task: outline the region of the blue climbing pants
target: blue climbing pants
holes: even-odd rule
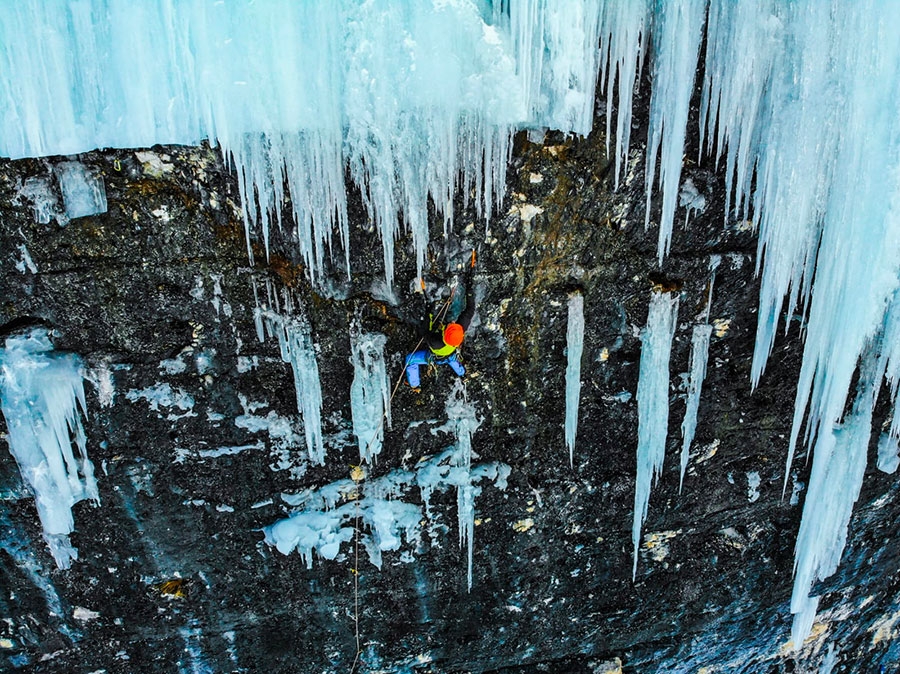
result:
[[[420,386],[420,373],[419,369],[420,365],[435,364],[448,364],[459,377],[464,376],[466,369],[458,359],[456,351],[447,357],[437,357],[428,350],[422,349],[409,354],[406,359],[406,375],[408,383],[412,388],[416,388]]]

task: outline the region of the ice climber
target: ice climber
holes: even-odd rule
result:
[[[425,348],[419,349],[408,355],[405,362],[407,383],[417,393],[420,389],[420,366],[446,364],[461,378],[467,371],[459,359],[458,350],[464,338],[475,311],[475,304],[470,276],[468,273],[465,280],[466,292],[464,309],[453,322],[443,323],[443,311],[434,312],[434,302],[428,307],[424,318],[418,327],[421,341]],[[446,312],[446,305],[442,309]]]

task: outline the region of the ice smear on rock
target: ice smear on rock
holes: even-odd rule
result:
[[[354,525],[360,529],[360,539],[372,564],[380,568],[382,564],[382,552],[398,550],[405,541],[416,552],[422,544],[420,527],[423,519],[435,519],[430,500],[433,492],[457,488],[460,542],[467,542],[468,585],[471,589],[475,500],[481,492],[480,480],[492,480],[498,488],[505,489],[511,467],[501,463],[472,464],[471,436],[478,424],[470,404],[466,402],[459,386],[452,392],[447,405],[450,418],[447,425],[437,430],[456,434],[456,443],[435,457],[424,459],[412,470],[396,469],[381,477],[356,481],[349,479],[341,480],[296,496],[284,496],[288,503],[299,508],[294,514],[264,529],[265,541],[286,555],[296,548],[311,569],[313,552],[326,559],[333,559],[340,553],[341,544],[354,539]],[[418,488],[425,509],[409,500],[412,487]],[[411,554],[400,558],[404,561],[412,560]]]
[[[107,204],[105,188],[102,178],[98,177],[80,162],[68,161],[56,165],[55,170],[59,183],[67,218],[72,219],[107,212]]]
[[[574,293],[569,297],[568,310],[567,338],[566,399],[565,439],[569,452],[570,466],[573,466],[573,454],[577,429],[581,386],[581,360],[583,348],[584,330],[583,297],[581,293]]]
[[[43,535],[58,566],[66,570],[77,556],[77,550],[71,546],[68,536],[74,529],[72,506],[81,500],[90,499],[99,504],[99,497],[92,464],[87,456],[86,443],[81,417],[85,409],[82,361],[74,354],[55,352],[46,329],[35,329],[28,333],[8,337],[0,354],[0,401],[7,425],[9,448],[16,460],[23,478],[34,495],[43,530]],[[78,455],[73,452],[73,444],[77,447]]]
[[[679,303],[678,293],[667,293],[654,290],[651,295],[646,326],[641,335],[642,345],[638,386],[637,391],[639,425],[638,430],[637,466],[632,537],[634,555],[633,566],[633,578],[636,577],[641,528],[646,517],[651,486],[658,477],[663,465],[668,424],[669,392],[669,362]]]
[[[353,431],[357,438],[361,461],[372,463],[381,451],[385,425],[390,429],[390,383],[388,379],[384,358],[385,336],[380,334],[362,333],[351,337],[351,357],[354,373],[350,394]]]

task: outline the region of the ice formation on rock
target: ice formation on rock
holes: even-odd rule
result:
[[[413,470],[396,469],[380,477],[367,479],[361,474],[294,496],[284,496],[285,502],[299,509],[294,514],[265,528],[265,541],[284,554],[297,550],[311,569],[314,551],[324,559],[336,559],[343,543],[353,541],[356,529],[372,564],[380,568],[382,564],[382,552],[399,550],[404,541],[413,549],[400,560],[410,562],[422,543],[420,526],[422,521],[436,516],[430,505],[433,492],[456,488],[460,544],[466,544],[468,588],[472,586],[472,556],[474,540],[475,499],[481,494],[480,481],[490,479],[499,489],[505,489],[511,467],[502,463],[472,464],[471,436],[478,425],[472,405],[465,400],[462,385],[457,382],[447,401],[448,423],[434,431],[454,434],[455,443],[436,456],[422,459]],[[418,487],[424,509],[409,499],[411,487]]]
[[[73,505],[88,498],[99,504],[99,495],[92,464],[86,453],[86,439],[82,424],[81,415],[85,409],[83,382],[84,372],[81,360],[76,354],[56,352],[45,329],[36,328],[28,332],[9,336],[0,352],[0,406],[7,424],[9,449],[15,458],[25,482],[34,495],[43,530],[43,535],[58,566],[66,570],[77,556],[77,550],[70,544],[68,536],[74,529]]]
[[[282,360],[291,365],[298,411],[302,417],[308,455],[312,462],[322,465],[325,460],[325,450],[322,433],[321,422],[322,396],[318,365],[310,327],[298,306],[295,311],[295,300],[286,289],[280,300],[270,283],[267,287],[268,302],[257,306],[254,313],[258,338],[262,341],[268,336],[277,338]]]

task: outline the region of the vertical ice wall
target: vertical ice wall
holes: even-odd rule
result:
[[[583,297],[581,293],[575,292],[570,295],[568,306],[567,339],[566,396],[565,439],[569,451],[570,465],[573,466],[573,454],[577,429],[581,384],[581,360],[583,348],[584,330]]]
[[[24,480],[34,495],[43,530],[43,535],[58,566],[66,570],[77,556],[77,550],[70,544],[68,536],[74,529],[72,509],[75,503],[89,498],[98,503],[99,497],[92,464],[87,456],[86,443],[81,417],[85,409],[82,362],[76,355],[55,352],[46,329],[35,329],[25,334],[18,334],[6,338],[4,348],[0,350],[0,404],[7,425],[9,448],[16,460]],[[79,452],[73,452],[73,442]]]
[[[642,346],[637,394],[639,421],[637,455],[637,466],[632,537],[634,555],[633,564],[633,578],[636,574],[641,528],[646,517],[651,486],[658,477],[663,465],[668,424],[669,362],[679,303],[678,293],[668,293],[654,290],[651,295],[646,326],[641,335]]]
[[[358,442],[361,461],[369,463],[373,462],[381,451],[385,425],[390,429],[390,385],[384,359],[385,335],[370,333],[362,333],[351,336],[351,357],[354,373],[350,394],[353,430]]]

